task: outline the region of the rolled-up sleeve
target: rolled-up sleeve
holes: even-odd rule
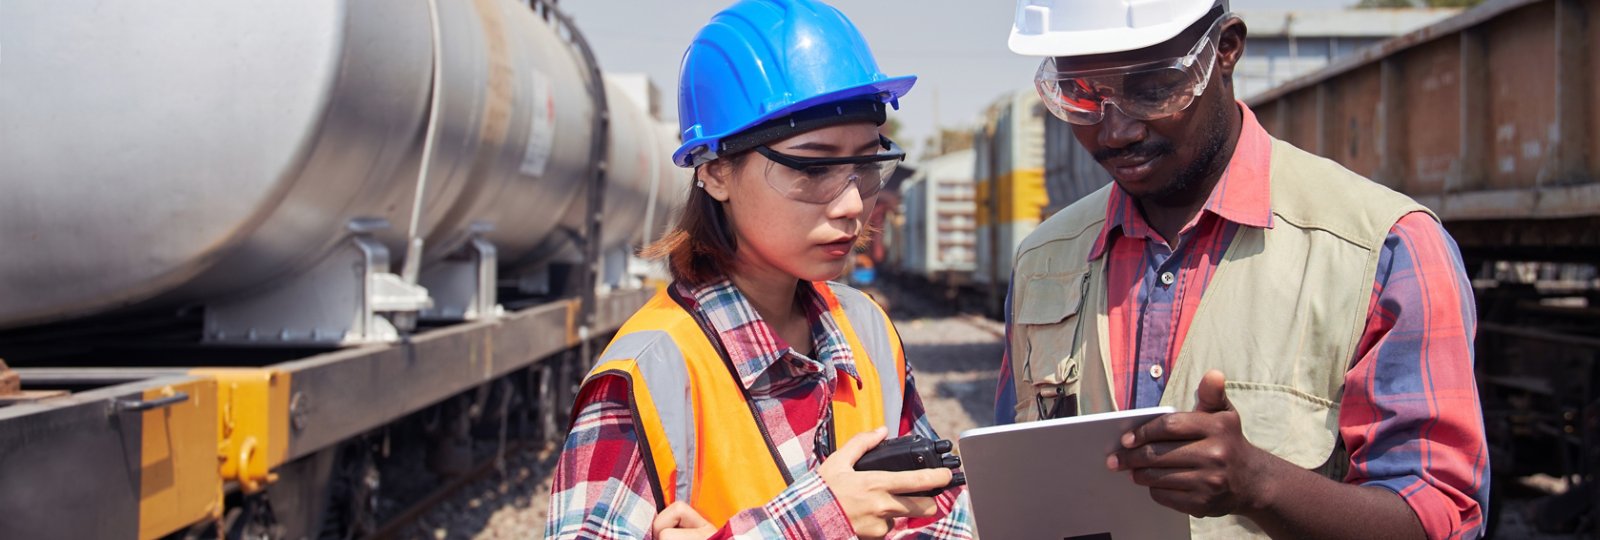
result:
[[[1439,223],[1425,213],[1411,213],[1392,228],[1381,253],[1367,324],[1354,365],[1347,373],[1339,421],[1341,437],[1351,456],[1347,482],[1390,489],[1400,495],[1416,514],[1429,538],[1476,538],[1484,527],[1489,495],[1489,462],[1483,421],[1473,367],[1473,339],[1477,324],[1472,290],[1456,245]]]

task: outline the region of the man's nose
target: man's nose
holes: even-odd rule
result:
[[[1129,117],[1116,105],[1107,102],[1098,139],[1102,146],[1108,148],[1124,148],[1144,140],[1148,134],[1146,124],[1142,121]]]

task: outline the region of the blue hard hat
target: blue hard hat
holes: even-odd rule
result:
[[[675,165],[692,168],[725,153],[745,149],[728,146],[729,137],[802,111],[815,118],[818,106],[842,102],[870,101],[880,124],[883,120],[883,103],[893,104],[913,86],[916,76],[888,77],[881,72],[862,35],[838,9],[814,0],[743,0],[717,14],[696,36],[683,57],[679,83],[679,121],[684,144],[672,155]],[[838,108],[838,115],[848,115],[847,108]]]

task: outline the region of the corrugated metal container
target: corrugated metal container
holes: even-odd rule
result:
[[[978,129],[974,140],[978,231],[975,282],[1002,285],[1009,282],[1011,262],[1020,243],[1039,223],[1042,210],[1048,203],[1043,181],[1044,159],[1044,119],[1048,114],[1032,87],[1006,95],[991,105],[986,114],[984,125]]]
[[[1075,138],[1071,124],[1047,114],[1044,120],[1044,181],[1048,202],[1043,211],[1041,219],[1046,218],[1111,182],[1110,175]]]
[[[1600,48],[1600,12],[1593,3],[1571,0],[1506,0],[1491,2],[1456,17],[1384,43],[1248,101],[1268,131],[1300,147],[1330,158],[1358,173],[1409,194],[1441,215],[1468,257],[1591,258],[1593,253],[1570,248],[1600,246],[1600,183],[1595,182],[1600,144],[1593,131],[1600,122],[1600,71],[1593,68],[1593,51]]]
[[[974,155],[973,150],[962,150],[925,160],[903,188],[902,205],[903,224],[897,238],[902,254],[902,271],[940,282],[948,275],[967,276],[973,271],[976,261],[976,209],[973,179]]]

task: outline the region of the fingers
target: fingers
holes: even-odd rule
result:
[[[856,462],[868,451],[875,447],[887,437],[887,428],[881,427],[878,429],[858,434],[851,438],[834,452],[826,461],[842,460],[853,469]]]
[[[1209,435],[1213,429],[1214,420],[1207,413],[1173,413],[1160,416],[1145,423],[1124,434],[1120,441],[1124,448],[1133,448],[1153,443],[1169,441],[1187,441],[1201,439]]]
[[[1176,465],[1171,459],[1163,459],[1182,446],[1182,443],[1161,442],[1142,445],[1133,448],[1123,449],[1114,452],[1107,457],[1107,468],[1113,470],[1128,470],[1153,467],[1172,467]]]
[[[900,496],[898,495],[893,497],[897,504],[901,506],[903,511],[893,514],[894,517],[925,518],[934,516],[938,510],[937,503],[933,497],[916,497]]]
[[[1219,517],[1231,514],[1231,504],[1219,499],[1213,494],[1195,491],[1166,489],[1162,488],[1150,488],[1150,493],[1153,500],[1162,505],[1195,517],[1205,518],[1210,517]]]
[[[1232,406],[1226,396],[1225,385],[1226,380],[1223,372],[1216,370],[1209,370],[1204,375],[1197,389],[1197,399],[1195,411],[1200,412],[1220,412],[1232,410]]]
[[[1206,505],[1201,495],[1192,492],[1155,488],[1151,488],[1150,493],[1153,500],[1162,505],[1196,517],[1211,517],[1206,510]]]
[[[887,519],[902,518],[919,518],[930,517],[936,514],[938,510],[937,503],[933,497],[908,496],[900,495],[891,495],[881,501],[882,506],[876,509],[873,514],[879,517]]]
[[[950,483],[952,476],[952,471],[948,469],[938,468],[896,472],[878,471],[865,472],[872,475],[869,481],[884,491],[894,494],[911,493],[925,491],[946,486]]]
[[[1130,474],[1136,484],[1158,489],[1187,492],[1214,492],[1221,489],[1225,483],[1223,478],[1212,471],[1207,471],[1192,469],[1168,468],[1142,468],[1133,470]]]

